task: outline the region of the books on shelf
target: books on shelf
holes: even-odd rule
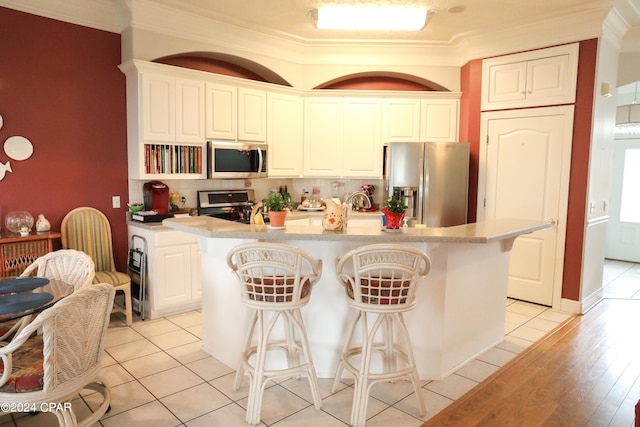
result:
[[[147,174],[202,174],[202,146],[179,145],[167,144],[145,144],[145,168]]]

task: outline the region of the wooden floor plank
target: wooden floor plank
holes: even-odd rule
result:
[[[454,426],[458,427],[489,426],[557,426],[561,427],[584,426],[620,426],[629,427],[633,424],[634,414],[633,408],[640,392],[640,342],[637,338],[637,329],[640,324],[640,300],[625,300],[605,299],[585,314],[571,319],[560,328],[553,331],[466,394],[428,421],[422,426]]]

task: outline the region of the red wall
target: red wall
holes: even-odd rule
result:
[[[181,56],[177,57],[162,58],[155,61],[159,63],[197,70],[207,72],[235,77],[248,79],[263,82],[268,81],[261,76],[246,68],[224,61],[194,56]]]
[[[463,142],[470,142],[470,148],[469,185],[468,206],[468,222],[475,222],[477,215],[478,173],[479,168],[480,126],[480,115],[481,103],[480,94],[482,71],[482,60],[474,60],[464,65],[461,70],[461,89],[462,95],[460,101],[460,119],[459,140]]]
[[[580,42],[576,99],[575,106],[568,206],[568,221],[566,235],[562,298],[580,301],[580,293],[584,239],[584,231],[586,224],[586,209],[593,106],[593,99],[597,54],[597,38]],[[482,68],[481,59],[467,63],[461,70],[461,87],[462,93],[460,119],[460,140],[471,142],[471,151],[469,213],[470,221],[475,220],[477,192],[477,172],[480,130],[480,97]]]
[[[0,148],[0,164],[10,161],[13,172],[7,172],[0,184],[0,207],[3,222],[5,213],[16,210],[28,210],[36,218],[41,212],[50,220],[53,230],[59,230],[62,218],[70,210],[79,206],[92,206],[104,212],[112,223],[117,266],[124,270],[128,245],[125,215],[128,191],[127,174],[125,77],[117,67],[120,62],[120,35],[66,23],[0,7],[0,114],[5,121],[0,131],[0,145],[12,135],[24,136],[32,142],[34,151],[31,157],[23,161],[12,160]],[[119,194],[123,208],[113,210],[111,198]]]
[[[564,269],[562,297],[567,299],[579,301],[580,297],[582,265],[586,222],[588,180],[594,95],[594,88],[596,75],[598,40],[593,39],[580,42],[576,99],[575,105],[569,193],[567,227],[565,249]]]
[[[368,76],[364,77],[347,78],[333,83],[320,85],[317,89],[350,90],[389,90],[412,91],[433,91],[434,89],[424,84],[419,83],[400,78],[381,76]]]

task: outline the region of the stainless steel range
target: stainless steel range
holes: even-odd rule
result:
[[[246,190],[218,190],[214,191],[210,190],[202,191],[197,191],[197,205],[198,215],[204,215],[227,220],[249,224],[250,220],[251,210],[255,200],[255,192],[251,189]]]

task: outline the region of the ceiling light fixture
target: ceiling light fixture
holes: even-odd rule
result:
[[[436,11],[410,7],[338,5],[339,6],[327,6],[310,10],[310,17],[315,27],[319,29],[348,30],[403,31],[421,31],[425,26],[430,18]]]

